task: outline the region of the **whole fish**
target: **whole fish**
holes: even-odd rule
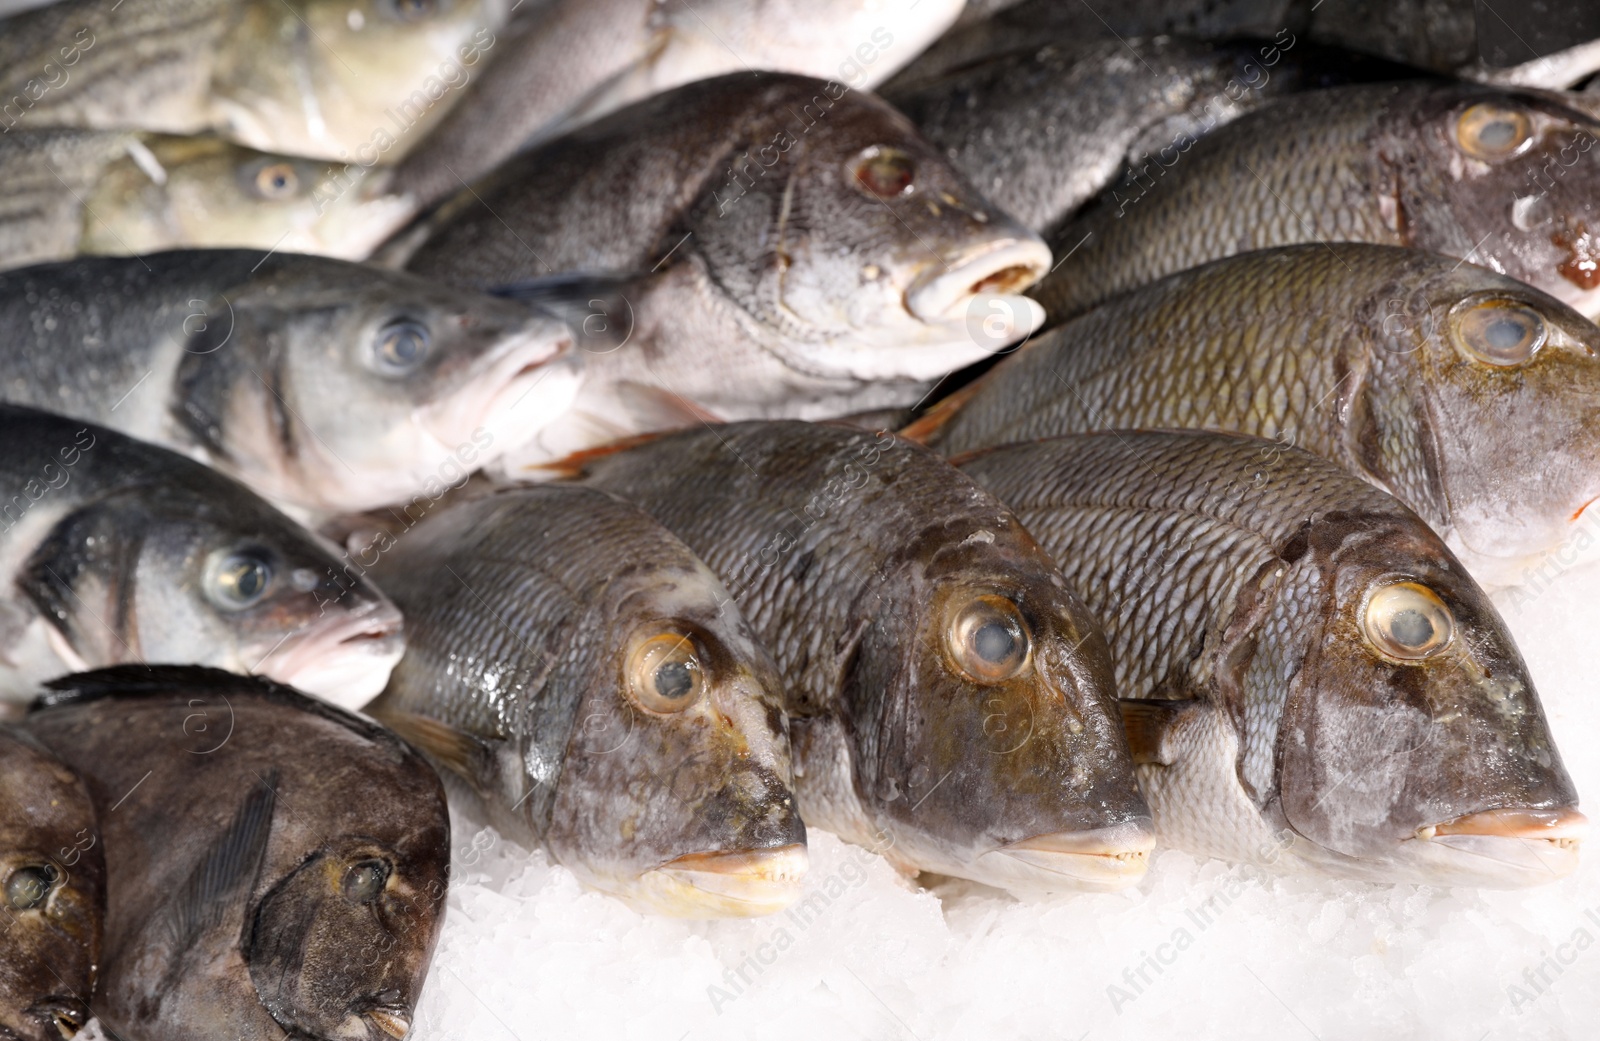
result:
[[[1110,432],[992,448],[958,460],[963,470],[1014,508],[1107,626],[1131,749],[1162,840],[1194,852],[1248,862],[1305,865],[1347,877],[1441,885],[1522,886],[1552,881],[1574,870],[1585,823],[1522,658],[1487,596],[1421,520],[1388,495],[1311,454],[1258,439],[1206,432]]]
[[[449,818],[441,782],[423,757],[378,725],[265,680],[201,668],[121,666],[56,680],[23,726],[83,777],[99,816],[107,873],[104,961],[92,1011],[113,1036],[184,1041],[306,1039],[400,1039],[407,1035],[443,918],[449,860]]]
[[[340,0],[161,0],[124,10],[118,0],[65,0],[0,21],[0,129],[63,127],[148,130],[180,135],[211,131],[261,151],[348,161],[395,161],[458,100],[509,14],[504,0]]]
[[[810,825],[878,849],[904,870],[958,876],[1020,892],[1126,887],[1144,875],[1149,847],[1146,812],[1129,767],[1104,645],[1097,625],[1014,515],[937,456],[891,435],[839,425],[754,422],[667,435],[584,463],[585,482],[634,500],[678,535],[718,573],[774,656],[785,683],[801,813]]]
[[[368,548],[375,575],[403,606],[413,637],[388,689],[370,710],[463,777],[502,827],[541,844],[584,882],[644,911],[691,917],[765,914],[796,899],[807,862],[805,831],[790,788],[790,761],[777,675],[722,586],[685,545],[637,508],[592,489],[549,486],[511,490],[455,505],[413,527],[379,535]]]
[[[1043,313],[1019,292],[1044,274],[1050,259],[1040,239],[986,202],[901,116],[881,101],[819,80],[769,73],[739,74],[692,84],[651,99],[511,161],[493,179],[458,197],[400,241],[426,235],[406,266],[419,275],[484,288],[508,286],[560,272],[642,273],[610,293],[579,291],[577,327],[607,333],[585,341],[585,387],[571,412],[542,436],[536,458],[556,458],[616,437],[692,422],[709,414],[724,418],[819,417],[916,403],[936,378],[984,357],[1036,329]]]
[[[548,0],[518,12],[493,49],[492,61],[451,115],[398,167],[397,186],[427,204],[453,193],[531,145],[647,97],[693,81],[753,69],[830,78],[854,89],[869,89],[912,58],[950,25],[961,8],[960,0],[894,0],[889,4],[858,0],[770,0],[756,5],[739,0],[698,0],[693,6],[644,0]]]
[[[1283,98],[1146,164],[1050,235],[1064,259],[1035,292],[1056,321],[1109,297],[1209,260],[1271,246],[1342,240],[1408,246],[1472,260],[1542,289],[1587,315],[1600,312],[1600,162],[1591,154],[1600,122],[1572,107],[1574,96],[1464,84],[1413,83],[1340,87]]]
[[[105,899],[105,868],[94,810],[83,783],[74,772],[21,731],[0,726],[0,915],[6,924],[0,930],[0,1036],[12,1041],[56,1041],[73,1037],[85,1023],[100,961]]]
[[[939,412],[907,430],[926,433],[946,454],[1038,437],[1116,428],[1211,428],[1273,438],[1323,455],[1390,492],[1425,519],[1485,582],[1506,584],[1556,550],[1594,540],[1578,517],[1600,494],[1600,330],[1554,298],[1503,275],[1437,255],[1382,245],[1298,246],[1240,255],[1187,271],[1110,301],[1028,344]]]
[[[516,304],[427,282],[417,277],[324,258],[253,251],[199,250],[129,258],[84,258],[0,274],[0,327],[8,331],[0,356],[0,392],[6,399],[105,424],[125,433],[198,455],[270,498],[309,511],[361,510],[424,495],[434,498],[473,469],[525,438],[571,402],[580,374],[565,324]]]
[[[400,615],[388,600],[335,556],[335,550],[232,480],[177,454],[83,422],[0,403],[0,566],[7,580],[0,601],[0,699],[24,700],[36,695],[39,682],[67,673],[125,662],[191,662],[245,672],[261,672],[343,704],[359,705],[380,691],[404,647]]]
[[[361,259],[415,213],[411,200],[386,189],[389,173],[380,167],[367,174],[358,164],[336,165],[254,151],[212,136],[179,137],[123,131],[17,129],[0,135],[0,173],[9,188],[0,202],[0,265],[10,268],[86,254],[125,255],[182,247],[251,247]]]

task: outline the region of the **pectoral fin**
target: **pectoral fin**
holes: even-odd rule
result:
[[[1199,703],[1191,700],[1168,701],[1162,700],[1124,700],[1118,701],[1134,763],[1171,766],[1178,759],[1170,736],[1186,716],[1199,709]]]

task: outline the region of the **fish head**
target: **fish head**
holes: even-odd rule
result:
[[[1416,168],[1405,158],[1396,159],[1397,220],[1408,244],[1462,257],[1538,287],[1589,316],[1600,314],[1600,157],[1594,147],[1600,138],[1600,121],[1557,93],[1451,85],[1430,93],[1402,118],[1407,131],[1422,147],[1403,150],[1416,157]]]
[[[856,793],[868,817],[914,864],[1019,892],[1122,888],[1142,878],[1153,843],[1148,809],[1139,791],[1116,704],[1110,653],[1099,627],[1037,544],[1008,513],[982,522],[930,526],[870,595],[845,681],[846,729],[852,735]]]
[[[608,646],[596,660],[567,742],[545,840],[555,857],[568,865],[588,884],[650,913],[701,918],[767,914],[796,900],[807,863],[804,826],[795,808],[787,734],[777,671],[719,581],[696,559],[640,565],[611,586],[589,622]],[[551,773],[529,763],[532,778]]]
[[[59,1041],[73,1036],[88,1019],[87,1001],[94,987],[100,955],[105,899],[104,865],[90,797],[76,775],[46,751],[15,732],[0,731],[0,911],[6,926],[0,930],[0,1036],[17,1041]]]
[[[1291,674],[1276,742],[1278,798],[1290,829],[1315,847],[1309,856],[1337,862],[1342,870],[1426,883],[1513,887],[1551,881],[1574,870],[1583,824],[1573,783],[1564,770],[1530,677],[1505,625],[1482,590],[1419,519],[1398,514],[1382,519],[1360,512],[1327,515],[1309,524],[1297,542],[1279,597],[1285,616],[1265,623],[1268,631],[1302,630],[1303,642],[1283,660],[1254,672]]]
[[[799,372],[861,380],[930,380],[973,362],[1026,337],[1043,323],[1044,311],[1021,292],[1047,273],[1051,256],[1043,240],[981,196],[904,117],[877,98],[848,92],[839,84],[784,76],[752,130],[748,147],[731,157],[728,177],[714,180],[697,212],[693,250],[732,303],[769,331],[766,346]]]
[[[260,673],[346,706],[360,706],[380,691],[405,648],[400,616],[393,604],[325,543],[231,482],[218,483],[209,471],[199,471],[207,487],[134,488],[94,502],[63,519],[25,567],[23,586],[52,624],[51,639],[70,671],[129,661],[204,663],[239,673]]]

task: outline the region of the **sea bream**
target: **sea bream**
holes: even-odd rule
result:
[[[1309,867],[1345,877],[1439,885],[1514,887],[1552,882],[1574,870],[1585,821],[1523,660],[1491,602],[1440,540],[1402,504],[1324,459],[1265,440],[1217,433],[1111,431],[988,449],[956,460],[964,471],[1012,507],[1107,626],[1129,741],[1161,841],[1192,852],[1254,863]]]
[[[1600,330],[1558,300],[1511,278],[1453,258],[1394,247],[1338,243],[1285,247],[1220,260],[1120,296],[1040,336],[907,430],[948,454],[1038,437],[1113,428],[1210,428],[1273,438],[1324,455],[1390,492],[1430,523],[1482,582],[1513,585],[1555,551],[1578,552],[1596,541],[1583,512],[1600,494]]]
[[[68,673],[127,662],[189,662],[269,675],[345,705],[360,705],[380,691],[404,647],[400,614],[385,596],[345,567],[335,550],[230,478],[174,453],[84,422],[0,404],[0,690],[0,702],[32,699],[40,682]]]
[[[84,258],[0,273],[0,397],[95,422],[203,458],[270,499],[307,512],[348,512],[399,502],[454,482],[463,464],[470,470],[526,439],[571,402],[582,374],[565,323],[522,306],[395,272],[319,257],[241,250],[184,250],[127,258]]]
[[[1287,97],[1257,109],[1113,186],[1049,236],[1063,260],[1035,290],[1056,322],[1105,299],[1197,264],[1250,250],[1301,243],[1352,241],[1413,247],[1469,260],[1540,288],[1589,316],[1600,311],[1600,162],[1592,154],[1600,123],[1577,95],[1456,83],[1421,82],[1339,87]]]
[[[97,811],[107,871],[104,957],[92,1010],[109,1036],[174,1041],[280,1041],[396,1041],[407,1036],[443,919],[449,863],[449,817],[441,781],[421,755],[378,725],[269,681],[194,666],[120,666],[54,681],[21,727],[80,774]]]
[[[797,898],[807,862],[804,826],[795,808],[779,681],[771,661],[717,579],[685,545],[637,508],[592,489],[547,486],[511,490],[451,505],[416,524],[376,535],[372,573],[406,611],[410,643],[388,689],[369,709],[465,780],[499,828],[547,851],[585,883],[646,912],[700,918],[765,914]]]
[[[87,1020],[100,961],[105,905],[105,868],[94,808],[81,778],[24,732],[0,726],[0,922],[0,1036],[10,1041],[60,1041],[73,1037]]]
[[[634,500],[678,535],[716,571],[775,657],[785,685],[800,809],[808,824],[878,850],[901,869],[961,877],[1022,893],[1127,887],[1143,876],[1151,843],[1116,709],[1109,659],[1098,625],[1013,514],[935,454],[893,436],[837,424],[748,422],[672,434],[577,461],[585,483]]]

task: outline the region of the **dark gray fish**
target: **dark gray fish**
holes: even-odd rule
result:
[[[1198,432],[1104,432],[989,449],[958,460],[963,470],[1013,507],[1107,626],[1132,752],[1162,840],[1193,852],[1256,863],[1309,865],[1345,877],[1442,885],[1523,886],[1553,881],[1573,871],[1585,822],[1522,658],[1487,596],[1421,520],[1388,495],[1311,454],[1256,438]]]
[[[903,870],[931,871],[1021,891],[1119,888],[1143,877],[1149,845],[1144,807],[1131,774],[1099,628],[1013,515],[936,455],[897,438],[842,425],[750,422],[670,435],[586,461],[585,482],[632,499],[674,531],[717,572],[773,653],[785,682],[801,812],[809,824],[881,850]]]
[[[200,668],[123,666],[56,680],[23,727],[84,777],[99,816],[108,874],[104,959],[93,1012],[115,1035],[178,1041],[277,1041],[282,1037],[387,1041],[407,1035],[443,917],[449,859],[449,818],[440,781],[422,756],[372,722],[264,680]]]

